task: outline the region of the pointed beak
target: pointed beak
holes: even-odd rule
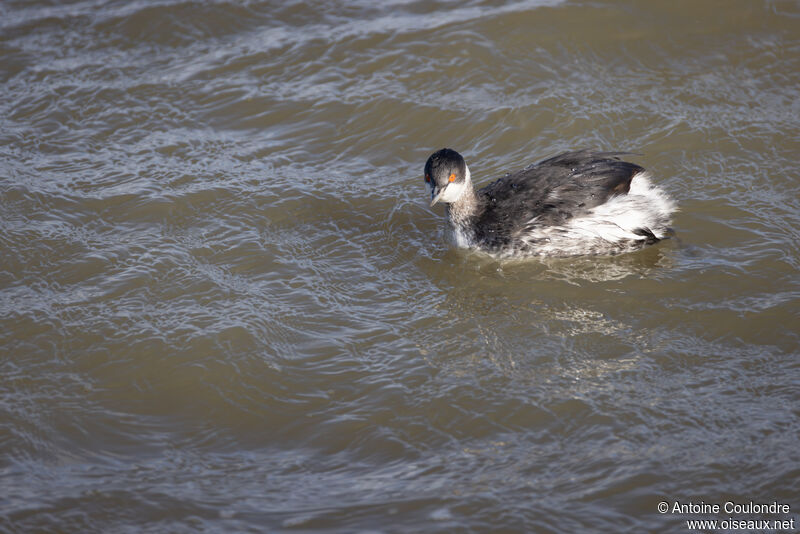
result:
[[[431,207],[436,204],[444,193],[446,189],[446,185],[444,188],[439,188],[437,185],[432,191],[432,200],[430,204],[430,208]]]

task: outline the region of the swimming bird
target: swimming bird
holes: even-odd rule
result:
[[[444,148],[433,153],[425,163],[424,176],[431,192],[431,207],[438,203],[445,203],[457,246],[482,251],[499,258],[512,258],[532,256],[566,256],[600,254],[615,254],[632,251],[657,242],[671,235],[670,223],[675,204],[663,190],[651,184],[649,175],[642,166],[624,161],[619,157],[628,153],[582,150],[562,153],[509,174],[475,191],[472,184],[470,171],[463,157],[455,150]]]

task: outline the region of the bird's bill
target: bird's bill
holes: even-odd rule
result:
[[[444,188],[435,188],[432,193],[433,197],[431,203],[430,202],[430,207],[434,206],[440,199],[444,194],[447,188],[446,189],[446,185]]]

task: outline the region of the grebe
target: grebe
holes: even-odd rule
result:
[[[635,250],[659,241],[673,233],[669,227],[675,206],[665,192],[650,183],[648,174],[641,166],[621,160],[619,156],[626,153],[583,150],[563,153],[507,175],[476,191],[472,187],[470,171],[463,157],[455,150],[444,148],[432,154],[427,160],[424,171],[425,181],[431,188],[431,207],[438,202],[446,203],[447,213],[458,246],[480,250],[496,257],[505,258],[532,256],[565,256],[595,254],[616,254]]]

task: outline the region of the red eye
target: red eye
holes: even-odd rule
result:
[[[428,174],[426,174],[425,177],[425,182],[428,183],[430,182],[430,178]]]
[[[454,182],[456,178],[455,174],[454,173],[449,176],[449,182]]]

